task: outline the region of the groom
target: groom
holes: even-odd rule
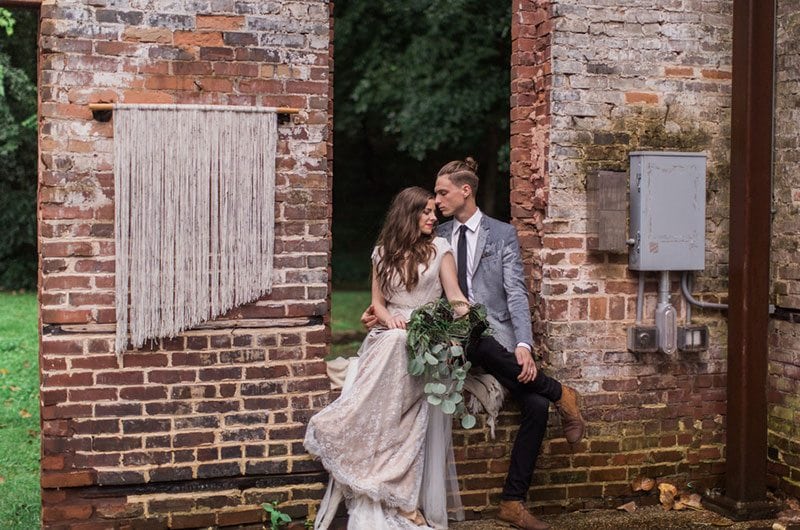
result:
[[[528,295],[517,235],[514,227],[487,216],[477,207],[475,195],[479,184],[474,160],[469,158],[465,161],[453,161],[442,167],[437,176],[435,187],[435,203],[443,215],[454,218],[437,227],[437,234],[450,242],[456,255],[458,279],[462,291],[472,303],[482,303],[486,308],[493,335],[482,338],[467,351],[469,360],[491,374],[509,391],[520,407],[522,415],[520,427],[512,449],[510,467],[502,493],[498,518],[526,530],[543,530],[550,526],[531,515],[524,504],[547,425],[550,401],[554,403],[561,417],[562,428],[568,442],[576,443],[583,437],[584,425],[579,408],[577,391],[538,371],[532,355],[533,343]]]

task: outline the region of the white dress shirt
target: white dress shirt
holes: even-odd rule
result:
[[[464,224],[467,228],[465,235],[467,248],[466,251],[467,271],[466,276],[470,303],[475,303],[472,284],[472,272],[474,269],[475,255],[478,237],[478,229],[483,215],[479,208]],[[454,257],[458,256],[458,248],[459,232],[462,224],[455,219],[453,225],[454,230],[451,238],[454,255]]]
[[[466,253],[467,271],[466,277],[470,303],[475,303],[474,292],[472,285],[472,275],[476,258],[476,251],[478,236],[478,231],[483,215],[479,208],[465,223],[461,223],[454,219],[451,239],[454,257],[458,256],[458,244],[460,227],[466,224],[467,230],[465,234],[467,249]],[[529,351],[532,351],[531,345],[523,342],[519,342],[516,347],[523,347]]]

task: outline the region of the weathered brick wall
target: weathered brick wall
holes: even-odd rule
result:
[[[779,488],[794,496],[800,495],[800,371],[800,266],[798,262],[798,248],[800,244],[800,146],[798,140],[798,124],[800,120],[800,22],[800,2],[796,0],[779,0],[777,23],[776,100],[775,111],[775,160],[773,184],[773,215],[771,261],[771,280],[772,298],[778,309],[771,322],[769,381],[769,468],[771,485]]]
[[[302,516],[321,494],[323,476],[300,446],[308,416],[331,398],[321,358],[327,349],[326,313],[329,294],[330,176],[327,154],[330,142],[329,3],[322,0],[177,0],[168,2],[55,0],[43,3],[41,26],[39,239],[41,255],[42,484],[44,526],[59,528],[90,521],[103,528],[119,526],[129,519],[152,519],[156,526],[195,527],[261,521],[260,501],[279,500],[293,515]],[[113,354],[114,300],[114,209],[112,124],[95,121],[86,104],[101,101],[193,103],[301,107],[302,113],[279,126],[274,287],[271,294],[214,322],[140,351]]]
[[[698,478],[713,484],[722,470],[725,400],[725,322],[717,312],[695,311],[695,319],[711,326],[711,350],[698,354],[633,354],[626,352],[625,329],[635,318],[636,279],[627,269],[627,255],[588,250],[586,177],[593,169],[627,170],[630,150],[706,151],[709,158],[707,201],[707,264],[694,290],[709,301],[726,297],[731,26],[731,1],[694,2],[668,1],[655,5],[644,1],[590,3],[574,0],[523,3],[531,9],[550,10],[551,20],[525,19],[526,14],[515,14],[533,35],[540,26],[550,29],[549,60],[540,58],[530,73],[512,72],[513,84],[522,88],[526,100],[538,103],[548,116],[534,122],[530,108],[515,101],[512,112],[512,211],[522,231],[535,296],[536,327],[552,372],[584,393],[589,439],[572,449],[559,438],[545,445],[531,498],[555,505],[581,506],[628,493],[628,482],[638,474],[681,481]],[[647,282],[645,316],[651,320],[656,299],[656,276]],[[673,301],[683,315],[676,274],[673,278]],[[532,56],[518,46],[511,61],[524,61]],[[538,50],[536,40],[522,41]]]

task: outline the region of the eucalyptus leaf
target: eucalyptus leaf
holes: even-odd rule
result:
[[[444,384],[440,383],[434,383],[433,385],[432,383],[432,388],[431,392],[440,395],[445,393],[447,389],[447,388]]]
[[[476,422],[476,420],[474,416],[470,414],[465,414],[461,419],[461,424],[464,429],[470,429],[475,426]]]
[[[464,351],[462,347],[460,346],[451,346],[450,349],[450,354],[455,357],[459,357],[463,355]]]
[[[424,356],[427,363],[431,365],[437,365],[440,361],[435,357],[429,353],[426,352]]]
[[[443,401],[441,397],[434,395],[428,395],[427,398],[428,403],[435,406],[441,405]]]
[[[441,410],[446,414],[453,414],[456,410],[456,404],[451,401],[447,400],[444,400],[441,404]]]

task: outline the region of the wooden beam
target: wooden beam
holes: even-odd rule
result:
[[[301,109],[297,108],[283,107],[263,107],[262,110],[266,112],[274,112],[278,114],[295,114],[299,113]],[[113,111],[115,103],[92,103],[88,105],[91,111]]]

